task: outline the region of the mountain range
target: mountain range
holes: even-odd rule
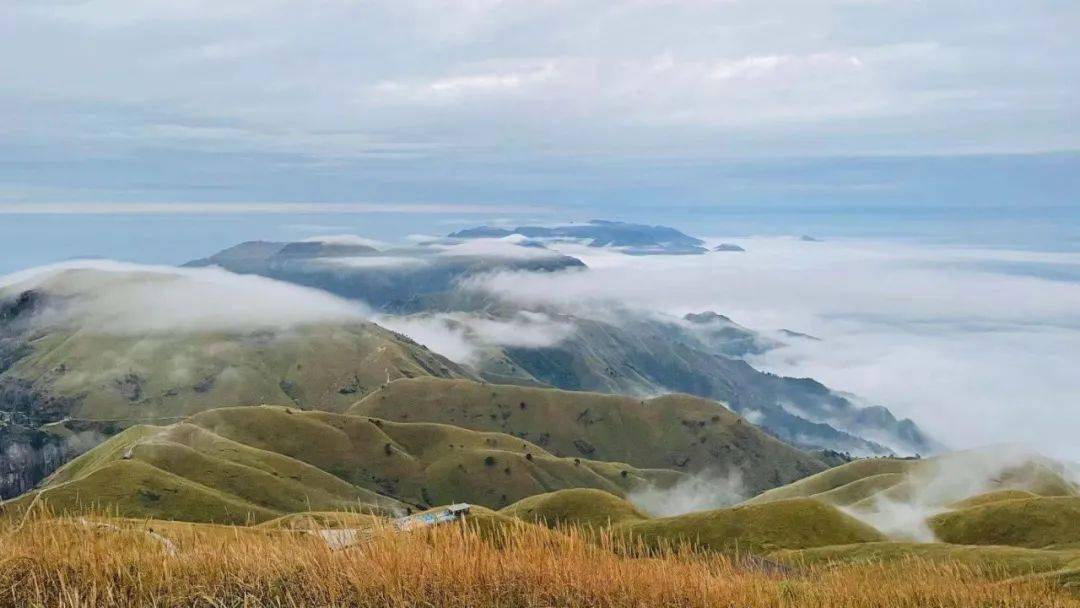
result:
[[[711,311],[679,318],[631,310],[593,316],[542,307],[525,308],[468,287],[468,279],[490,272],[589,272],[581,261],[534,242],[503,236],[440,240],[401,249],[377,249],[365,243],[342,238],[291,243],[248,242],[178,269],[111,266],[101,262],[71,263],[0,286],[0,498],[23,493],[72,457],[134,424],[173,424],[207,409],[264,403],[342,413],[361,398],[398,378],[451,378],[563,391],[563,399],[585,402],[591,392],[645,399],[680,392],[720,402],[776,439],[817,454],[817,463],[837,461],[825,454],[882,455],[933,451],[939,446],[910,421],[896,419],[886,408],[865,406],[810,379],[785,378],[756,370],[742,358],[784,345],[783,340],[811,339],[795,332],[764,335]],[[432,350],[420,343],[427,336],[451,336],[462,344],[460,353],[432,342]],[[795,479],[790,471],[753,484],[755,492]],[[267,301],[277,302],[281,309],[259,319]],[[685,449],[672,447],[670,457],[678,461]]]
[[[393,259],[393,264],[349,265],[353,251],[334,262],[333,249],[285,243],[246,243],[190,264],[195,266],[216,265],[234,272],[256,274],[324,290],[363,302],[395,316],[384,323],[407,333],[419,325],[460,333],[473,346],[473,365],[481,376],[500,382],[521,382],[542,386],[650,396],[675,391],[723,401],[780,438],[807,448],[836,450],[855,454],[930,453],[943,447],[908,420],[898,420],[885,407],[860,405],[852,396],[836,392],[808,378],[783,378],[754,369],[741,359],[783,346],[786,340],[815,339],[785,328],[770,336],[748,329],[711,310],[679,318],[623,309],[590,315],[542,306],[525,307],[473,288],[471,279],[491,272],[589,272],[584,263],[532,241],[513,240],[555,234],[567,239],[566,233],[548,227],[538,232],[483,227],[455,232],[448,239],[413,248],[366,252],[364,259]],[[492,342],[468,330],[472,325],[510,324],[524,315],[544,315],[564,328],[559,339],[543,345]],[[579,235],[613,228],[648,237],[593,241],[634,247],[651,238],[655,243],[673,229],[618,223],[602,222],[576,226],[571,233]],[[488,247],[457,250],[461,240],[488,243]]]

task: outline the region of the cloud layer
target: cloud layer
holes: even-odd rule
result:
[[[259,196],[263,191],[230,172],[264,184],[302,168],[305,189],[274,183],[269,190],[287,198],[323,191],[328,176],[343,180],[361,168],[378,174],[380,182],[356,181],[360,193],[400,200],[418,178],[460,188],[463,171],[478,177],[457,195],[495,190],[508,197],[545,190],[553,160],[583,159],[617,167],[639,158],[651,161],[599,184],[595,172],[562,174],[587,193],[625,179],[641,181],[657,162],[834,155],[1009,153],[1080,148],[1077,31],[1080,8],[1064,2],[995,3],[973,10],[970,2],[854,2],[849,0],[684,2],[626,0],[600,3],[481,0],[451,7],[426,0],[364,2],[236,1],[225,7],[203,0],[89,0],[8,3],[0,28],[7,52],[1,56],[0,155],[23,163],[4,167],[5,194],[13,200],[158,192],[171,185],[205,197]]]
[[[511,273],[486,276],[471,285],[524,304],[548,303],[590,315],[617,305],[677,314],[713,309],[752,329],[767,330],[789,329],[821,337],[823,341],[783,339],[791,345],[752,359],[757,366],[787,375],[811,377],[912,418],[932,434],[958,448],[1014,440],[1060,456],[1080,458],[1073,435],[1080,426],[1080,382],[1073,370],[1080,355],[1080,281],[1058,279],[1080,269],[1080,254],[1030,252],[930,246],[896,242],[845,241],[805,242],[790,238],[727,239],[745,246],[747,253],[634,258],[609,251],[572,248],[564,251],[585,261],[591,270],[527,276]]]
[[[238,275],[214,268],[185,269],[94,260],[70,262],[27,270],[0,278],[0,293],[9,296],[30,289],[38,289],[57,297],[46,312],[48,322],[72,323],[85,330],[119,334],[232,331],[287,327],[316,323],[342,323],[364,321],[371,315],[363,305],[317,290],[252,275]]]

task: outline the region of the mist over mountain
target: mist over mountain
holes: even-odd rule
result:
[[[463,278],[497,270],[548,271],[585,267],[580,260],[509,235],[465,241],[449,239],[431,241],[412,247],[379,250],[369,246],[309,241],[288,243],[255,241],[240,244],[205,258],[188,262],[187,267],[217,266],[239,274],[254,274],[326,290],[338,295],[362,301],[373,307],[392,311],[410,308],[414,299],[448,291]]]
[[[783,346],[783,342],[709,311],[680,318],[642,309],[606,307],[585,311],[546,305],[524,306],[477,287],[487,276],[510,272],[522,277],[591,272],[580,259],[560,252],[527,235],[509,235],[427,239],[402,248],[342,234],[287,243],[249,241],[179,268],[127,265],[106,261],[72,262],[9,276],[1,287],[0,402],[5,413],[6,494],[21,491],[88,446],[68,438],[86,432],[103,438],[135,423],[165,424],[204,409],[260,403],[290,403],[300,408],[338,411],[393,378],[424,376],[482,378],[492,382],[649,397],[676,391],[721,401],[779,439],[806,449],[872,455],[934,451],[939,446],[909,421],[896,419],[886,408],[864,406],[809,379],[788,378],[760,372],[743,360]],[[631,230],[624,224],[596,223],[602,229]],[[628,240],[605,246],[624,255]],[[649,234],[669,234],[665,229],[648,227]],[[600,248],[597,243],[574,242],[581,247]]]
[[[235,275],[218,269],[182,269],[99,262],[74,262],[10,277],[0,287],[0,476],[0,494],[6,497],[26,490],[62,463],[96,443],[72,440],[90,433],[102,438],[137,423],[158,424],[173,422],[198,411],[216,407],[264,403],[289,404],[302,409],[344,410],[362,395],[395,378],[430,374],[471,379],[473,373],[404,337],[368,321],[368,308],[327,293],[254,276]]]
[[[644,309],[603,305],[587,311],[550,304],[532,305],[503,297],[482,288],[487,276],[512,276],[525,287],[536,273],[551,275],[565,272],[589,275],[587,265],[555,249],[576,246],[638,256],[689,252],[682,248],[705,242],[665,227],[598,221],[581,226],[467,229],[408,248],[338,255],[307,242],[300,248],[288,244],[247,243],[188,265],[218,265],[233,272],[252,273],[322,289],[371,304],[389,313],[378,321],[472,367],[491,381],[648,396],[678,391],[720,400],[785,441],[811,449],[829,449],[858,454],[928,453],[941,447],[909,420],[897,420],[885,407],[866,408],[810,379],[786,378],[759,372],[740,359],[782,346],[783,342],[739,325],[717,313],[671,317]],[[302,257],[285,254],[298,248],[311,253]],[[530,333],[536,337],[530,343],[519,338]]]

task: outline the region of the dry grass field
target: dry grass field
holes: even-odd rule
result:
[[[1003,573],[954,563],[914,558],[878,563],[783,566],[767,561],[696,552],[689,546],[647,547],[607,535],[514,522],[485,525],[483,519],[404,535],[377,524],[370,539],[345,550],[332,551],[317,537],[299,530],[98,518],[65,518],[34,514],[25,521],[0,523],[0,607],[154,606],[158,607],[443,606],[466,607],[596,606],[887,607],[1031,607],[1080,606],[1080,601],[1049,581],[1011,578]]]

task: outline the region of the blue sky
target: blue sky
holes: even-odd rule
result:
[[[1001,3],[913,0],[533,2],[478,0],[450,4],[426,1],[364,2],[153,0],[14,0],[0,12],[0,117],[0,204],[79,203],[289,202],[416,203],[493,206],[494,214],[542,206],[571,217],[662,209],[766,205],[826,208],[830,205],[1074,205],[1080,164],[1080,5],[1057,1]]]

